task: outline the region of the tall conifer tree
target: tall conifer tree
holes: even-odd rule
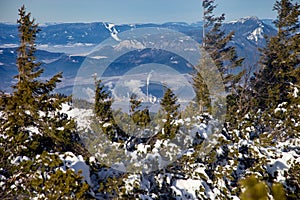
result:
[[[163,126],[164,130],[164,134],[160,135],[163,137],[161,138],[166,138],[173,139],[176,135],[179,129],[179,125],[176,125],[174,121],[180,118],[179,108],[180,106],[177,102],[178,100],[176,96],[172,91],[170,88],[166,88],[166,90],[160,104],[162,108],[163,114],[166,118]]]
[[[113,99],[111,97],[110,92],[106,90],[105,86],[102,82],[100,78],[98,81],[97,77],[94,77],[95,81],[95,96],[94,113],[96,117],[97,124],[100,124],[100,126],[102,130],[110,139],[110,140],[119,141],[128,138],[128,134],[126,133],[119,127],[114,118],[112,108]]]
[[[238,93],[237,92],[238,83],[241,79],[244,74],[244,70],[237,74],[237,68],[241,66],[244,59],[238,57],[235,47],[229,45],[229,43],[232,39],[234,35],[234,31],[227,34],[225,32],[222,28],[222,25],[225,19],[225,13],[220,16],[215,16],[213,13],[216,6],[214,4],[214,0],[203,0],[204,16],[204,31],[203,39],[202,43],[203,43],[202,47],[204,51],[209,54],[214,63],[221,74],[227,95],[227,100],[228,116],[230,116],[230,112],[236,108],[232,108],[236,105]],[[197,70],[193,77],[193,85],[195,90],[196,96],[196,102],[200,107],[206,108],[207,111],[211,111],[211,100],[209,97],[208,87],[204,85],[206,84],[205,79],[210,77],[205,76],[210,76],[204,73],[205,71],[201,70],[205,64],[205,59],[208,58],[203,57],[200,62],[199,66],[196,66]]]
[[[18,59],[17,57],[18,75],[14,77],[17,79],[17,83],[13,87],[13,93],[6,98],[6,103],[4,110],[6,120],[2,127],[10,135],[17,139],[16,143],[21,144],[26,146],[26,142],[31,141],[27,139],[31,133],[29,129],[31,127],[36,127],[41,134],[34,134],[33,137],[35,138],[32,142],[33,144],[24,149],[27,153],[23,152],[22,148],[13,148],[26,154],[34,152],[39,149],[41,151],[47,149],[70,150],[74,144],[73,141],[78,139],[75,132],[76,128],[74,120],[69,119],[67,115],[58,111],[62,108],[62,104],[68,102],[71,98],[58,94],[54,94],[52,93],[62,77],[60,72],[47,81],[42,82],[39,78],[43,72],[43,68],[40,68],[41,63],[37,61],[35,54],[36,50],[35,43],[36,36],[39,31],[38,26],[32,18],[30,13],[26,14],[24,5],[19,11],[20,19],[18,20],[19,28],[20,46],[18,49]]]
[[[19,32],[20,44],[18,50],[17,65],[18,69],[17,82],[13,87],[13,93],[8,95],[1,94],[1,114],[0,131],[3,137],[0,137],[0,151],[4,161],[0,163],[0,168],[6,172],[7,181],[5,187],[5,198],[14,199],[30,199],[42,195],[46,198],[52,195],[45,191],[45,187],[54,188],[55,182],[59,181],[58,174],[63,172],[57,169],[63,164],[56,154],[50,154],[53,152],[80,151],[79,153],[85,153],[82,146],[78,142],[78,137],[74,120],[68,118],[67,114],[61,112],[62,104],[68,102],[71,98],[53,92],[62,75],[58,73],[49,80],[44,82],[39,79],[44,70],[40,68],[41,63],[37,61],[35,54],[36,50],[35,41],[39,29],[34,19],[31,19],[31,14],[26,12],[25,8],[23,5],[19,10],[18,28]],[[77,195],[83,197],[88,188],[87,184],[81,183],[82,177],[69,169],[65,177],[67,181],[71,181],[75,184],[68,185],[68,188],[61,188],[57,187],[52,191],[57,193],[64,192],[61,198],[71,197]]]
[[[238,57],[235,47],[229,45],[229,43],[232,39],[234,35],[234,31],[227,34],[225,32],[222,28],[222,25],[225,19],[225,13],[217,17],[213,14],[216,5],[214,5],[214,0],[203,0],[204,14],[204,22],[205,20],[204,28],[206,31],[205,36],[203,39],[203,46],[204,50],[210,54],[222,76],[227,92],[232,93],[234,90],[235,84],[239,81],[242,74],[234,75],[233,70],[238,67],[241,66],[244,59]]]
[[[277,28],[277,35],[268,39],[266,47],[262,50],[261,65],[261,69],[255,76],[253,80],[254,91],[257,102],[257,107],[262,110],[274,109],[280,102],[290,102],[288,95],[291,91],[290,85],[299,82],[299,74],[296,73],[297,67],[299,67],[300,61],[299,55],[300,49],[299,19],[300,13],[300,5],[297,3],[293,4],[293,1],[289,0],[282,0],[280,1],[276,1],[274,9],[278,14],[275,24]]]
[[[137,99],[137,95],[136,94],[132,94],[130,98],[130,115],[132,119],[135,124],[140,126],[144,128],[149,124],[151,120],[150,117],[149,109],[147,107],[143,109],[141,109],[142,103],[141,101]]]

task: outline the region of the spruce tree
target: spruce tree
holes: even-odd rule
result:
[[[299,45],[300,38],[299,29],[300,23],[299,25],[300,5],[297,3],[293,4],[291,0],[282,0],[280,1],[276,1],[274,9],[278,14],[275,24],[277,28],[277,35],[268,39],[266,47],[262,51],[262,55],[260,63],[261,69],[255,76],[253,80],[253,85],[255,98],[257,101],[257,107],[262,110],[274,109],[280,102],[290,102],[288,95],[291,92],[290,85],[296,83],[299,76],[298,77],[293,73],[299,65],[300,62],[299,57],[300,46]]]
[[[130,115],[132,119],[135,124],[140,126],[144,128],[149,124],[151,120],[150,118],[149,109],[147,108],[142,109],[144,110],[139,109],[141,108],[141,101],[137,99],[137,95],[136,94],[132,94],[130,98]]]
[[[38,140],[27,140],[29,136],[29,131],[25,129],[31,126],[36,126],[39,120],[39,103],[36,97],[40,92],[40,83],[36,81],[36,78],[40,76],[43,71],[42,69],[38,69],[40,63],[36,61],[34,54],[36,50],[34,43],[37,32],[39,31],[36,24],[30,18],[30,14],[26,15],[24,6],[19,11],[20,18],[18,21],[19,25],[18,29],[20,33],[20,46],[18,49],[18,54],[17,63],[19,74],[15,77],[18,82],[13,87],[13,94],[8,96],[5,100],[4,114],[5,118],[2,125],[2,129],[11,137],[12,141],[10,148],[13,154],[19,155],[20,154],[27,155],[32,153],[30,152],[35,152],[39,145]]]
[[[299,115],[295,114],[299,108],[300,99],[298,94],[294,94],[299,88],[300,77],[299,70],[300,58],[299,60],[300,45],[299,47],[300,36],[299,32],[300,28],[299,18],[300,14],[300,5],[289,0],[283,0],[279,1],[276,1],[274,9],[278,14],[275,24],[278,30],[276,35],[268,39],[266,47],[262,51],[262,55],[260,63],[262,69],[253,77],[252,82],[253,93],[254,97],[253,100],[255,107],[252,109],[254,113],[258,110],[262,113],[262,126],[261,133],[268,132],[274,138],[282,139],[300,136],[299,135],[299,129],[293,121],[299,121]],[[281,112],[280,109],[286,109],[286,112]],[[282,119],[285,123],[281,123]],[[280,123],[280,126],[276,125]]]
[[[204,56],[208,54],[221,75],[222,81],[225,87],[227,112],[226,117],[227,122],[234,122],[237,109],[237,103],[240,97],[238,91],[239,83],[245,72],[243,71],[237,73],[238,69],[242,64],[244,59],[238,57],[235,47],[231,46],[230,42],[234,36],[234,32],[226,33],[222,26],[225,19],[225,14],[218,16],[213,15],[216,7],[213,0],[203,0],[204,14],[204,24],[205,34],[203,38],[203,43],[202,48],[204,52],[201,60],[199,66],[197,66],[198,71],[202,72],[205,67],[200,65],[207,65],[208,59]],[[229,152],[228,147],[238,141],[237,136],[228,130],[233,127],[226,122],[222,131],[213,134],[208,143],[204,142],[196,146],[196,151],[193,157],[195,163],[204,163],[206,166],[206,172],[215,185],[219,183],[217,182],[221,179],[225,182],[226,186],[229,190],[233,188],[229,183],[234,183],[233,179],[233,170],[237,163],[235,156],[238,153],[236,148]],[[208,86],[203,79],[207,80],[206,83],[209,83],[210,79],[217,77],[211,77],[205,73],[200,73],[194,74],[194,86],[196,95],[202,95],[201,99],[204,101],[207,106],[210,104]],[[204,154],[204,152],[197,152],[207,148],[210,147],[211,151]],[[229,163],[231,163],[231,167],[223,171],[223,167]],[[229,194],[228,191],[222,191],[223,195]],[[217,153],[221,150],[222,154]],[[197,156],[201,153],[201,157]],[[224,101],[219,104],[222,105]]]
[[[114,137],[114,132],[113,127],[115,123],[113,119],[113,114],[111,109],[112,101],[110,95],[110,94],[105,88],[105,86],[100,79],[98,80],[96,76],[94,77],[95,81],[95,87],[96,85],[95,94],[94,113],[96,117],[97,123],[99,123],[102,130],[106,135],[110,138]]]
[[[216,6],[214,4],[214,0],[203,0],[204,14],[204,30],[205,34],[203,38],[203,50],[209,54],[215,65],[219,71],[223,80],[227,97],[227,116],[230,120],[231,113],[234,113],[236,110],[236,105],[238,101],[238,91],[237,93],[238,84],[245,72],[243,71],[237,73],[237,68],[241,66],[244,59],[238,57],[235,47],[229,45],[229,43],[232,39],[234,35],[234,31],[227,34],[225,32],[222,28],[222,25],[225,19],[225,13],[220,16],[215,16],[213,13]],[[194,86],[196,94],[196,100],[201,101],[204,106],[207,107],[209,112],[211,107],[207,106],[211,103],[208,97],[209,92],[205,83],[204,79],[210,78],[207,74],[195,73],[194,76]],[[207,63],[201,61],[199,66],[196,66],[197,72],[204,68],[200,65]]]
[[[163,112],[163,116],[165,117],[165,121],[163,125],[163,131],[160,136],[161,137],[164,139],[171,139],[175,138],[176,135],[180,127],[180,126],[175,123],[176,120],[180,118],[179,108],[180,106],[177,102],[178,100],[176,96],[172,91],[170,88],[166,88],[166,90],[160,104]]]
[[[6,105],[4,109],[4,112],[6,116],[6,122],[3,126],[3,129],[7,130],[9,135],[17,136],[18,140],[17,143],[26,143],[30,133],[29,127],[36,127],[41,134],[33,134],[32,138],[35,138],[25,151],[25,155],[30,154],[33,152],[47,150],[61,150],[66,151],[75,148],[78,138],[78,137],[75,131],[76,127],[74,120],[68,118],[66,114],[61,112],[62,104],[70,101],[70,97],[59,94],[52,93],[62,77],[62,72],[55,75],[49,80],[44,82],[39,79],[44,70],[40,67],[41,63],[37,61],[35,55],[36,49],[35,44],[36,34],[40,31],[34,19],[31,20],[31,13],[26,14],[24,5],[19,11],[20,18],[18,21],[19,25],[18,29],[20,33],[20,46],[18,49],[17,63],[19,75],[15,76],[17,82],[13,87],[13,93],[6,98]],[[21,148],[15,148],[20,150]]]
[[[104,85],[101,80],[97,80],[96,76],[95,79],[95,83],[96,87],[95,94],[95,99],[94,110],[95,114],[101,121],[101,123],[108,123],[112,121],[113,116],[111,108],[112,102],[112,98],[111,100],[110,93],[105,89],[105,85]]]
[[[225,32],[222,28],[222,25],[225,19],[225,13],[218,17],[214,16],[213,12],[216,7],[214,4],[214,0],[203,0],[204,14],[204,18],[205,22],[204,27],[206,31],[205,36],[203,39],[203,46],[204,50],[210,54],[222,76],[224,83],[226,87],[226,91],[230,93],[234,92],[235,84],[239,81],[242,74],[234,75],[233,72],[234,69],[241,66],[244,59],[238,57],[235,47],[229,45],[229,43],[232,39],[234,35],[234,31],[227,34]]]
[[[117,124],[114,118],[113,112],[111,107],[112,105],[113,100],[110,95],[109,91],[106,90],[105,86],[102,82],[100,78],[99,81],[96,76],[94,77],[95,83],[95,95],[94,112],[96,119],[96,124],[99,124],[104,134],[106,134],[111,141],[119,141],[124,140],[128,138],[128,134],[123,131]]]
[[[38,189],[32,186],[40,179],[39,173],[44,173],[44,181],[49,178],[55,180],[52,176],[53,171],[62,165],[61,161],[56,163],[51,157],[51,152],[61,152],[72,151],[85,153],[84,149],[78,142],[79,137],[76,132],[76,125],[74,121],[67,116],[67,114],[61,112],[62,104],[68,102],[70,98],[53,92],[62,75],[61,73],[56,74],[49,80],[44,82],[39,79],[43,72],[40,61],[39,63],[35,56],[36,48],[35,43],[36,35],[40,31],[34,19],[31,19],[31,14],[26,12],[25,8],[23,5],[19,10],[18,28],[19,32],[20,43],[17,60],[18,74],[15,78],[17,82],[13,87],[13,93],[8,95],[1,94],[1,125],[0,130],[4,137],[0,137],[0,149],[3,156],[6,161],[2,163],[0,168],[5,171],[5,175],[7,178],[7,183],[4,187],[8,198],[24,199],[28,199],[36,197],[43,193],[41,191],[45,185],[42,183]],[[79,180],[77,188],[83,186]],[[41,153],[45,159],[41,163]],[[71,188],[65,198],[72,193]],[[42,166],[51,166],[53,170],[47,168]],[[72,172],[67,174],[71,176],[76,172]],[[48,186],[52,188],[50,181]],[[80,192],[86,192],[85,188]],[[58,193],[61,188],[57,188]]]
[[[198,111],[200,114],[206,111],[211,112],[211,101],[208,87],[202,76],[204,75],[204,74],[198,71],[197,72],[193,72],[195,73],[193,77],[193,86],[196,96],[195,95],[195,100],[198,110]]]
[[[138,124],[140,119],[140,110],[139,110],[141,106],[141,101],[137,99],[137,95],[136,94],[132,94],[130,97],[130,112],[129,110],[130,114],[130,115],[135,124]]]
[[[275,23],[278,30],[277,34],[267,39],[266,47],[262,51],[261,59],[259,64],[261,68],[259,72],[255,74],[251,81],[252,103],[253,107],[251,109],[240,122],[239,127],[241,135],[244,139],[250,138],[253,142],[253,147],[248,149],[253,160],[257,160],[251,164],[248,170],[268,180],[268,184],[276,183],[276,175],[272,175],[265,169],[268,164],[269,153],[262,156],[262,153],[254,149],[269,148],[281,141],[292,144],[300,135],[300,130],[298,125],[300,108],[300,100],[298,92],[298,84],[300,79],[299,72],[299,54],[300,48],[299,43],[300,39],[299,30],[299,20],[300,8],[298,3],[292,3],[293,1],[286,0],[276,1],[274,8],[278,14]],[[279,195],[283,195],[282,186],[273,184],[272,190],[273,194]],[[287,146],[284,151],[290,151],[292,147]],[[249,133],[249,126],[254,130]]]

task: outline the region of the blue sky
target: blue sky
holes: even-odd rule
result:
[[[32,13],[32,16],[36,18],[38,23],[55,22],[94,22],[98,21],[111,22],[118,24],[127,23],[139,23],[152,22],[156,23],[173,22],[186,22],[191,23],[201,21],[202,13],[201,5],[203,1],[199,0],[85,0],[0,0],[0,22],[4,22],[15,23],[18,17],[17,10],[23,3],[26,7],[28,11]],[[216,0],[217,5],[216,14],[225,13],[227,22],[236,19],[247,16],[256,16],[260,18],[276,18],[276,13],[272,10],[275,0]]]

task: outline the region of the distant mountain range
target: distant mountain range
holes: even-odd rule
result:
[[[63,84],[59,87],[64,88],[63,92],[70,93],[75,76],[76,78],[77,71],[86,58],[87,53],[94,49],[100,43],[110,37],[118,41],[118,34],[125,31],[148,27],[159,28],[165,28],[180,32],[189,36],[201,44],[202,40],[202,22],[190,24],[179,22],[173,22],[161,24],[130,24],[116,25],[109,23],[96,22],[94,23],[71,23],[53,24],[40,26],[41,30],[37,36],[36,42],[38,50],[36,54],[37,59],[42,62],[42,67],[46,69],[42,79],[47,78],[58,72],[62,71],[64,76]],[[271,20],[261,20],[255,17],[247,17],[239,20],[226,23],[222,26],[225,32],[235,31],[235,35],[230,45],[236,46],[239,56],[246,58],[245,62],[245,66],[254,65],[259,60],[259,52],[257,49],[265,46],[265,40],[264,35],[270,36],[276,34],[276,30],[272,25]],[[0,90],[11,91],[10,86],[14,80],[12,77],[17,74],[16,62],[18,42],[18,34],[17,25],[6,24],[0,23]],[[119,59],[112,68],[106,72],[106,76],[121,75],[122,68],[128,68],[139,65],[153,62],[168,65],[183,73],[188,73],[192,69],[186,67],[186,63],[180,58],[174,61],[174,56],[171,56],[169,52],[163,52],[149,49],[145,49],[140,51],[133,51],[130,55],[126,55]]]

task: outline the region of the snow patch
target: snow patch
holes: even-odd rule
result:
[[[271,159],[268,165],[268,172],[274,176],[276,172],[278,182],[284,182],[286,178],[285,175],[285,171],[286,171],[291,167],[291,163],[297,162],[295,163],[300,163],[300,159],[295,151],[290,151],[292,152],[282,152],[282,156],[279,158],[275,159]]]
[[[73,108],[69,105],[67,104],[63,104],[62,107],[62,112],[67,113],[69,117],[71,117],[75,119],[77,123],[78,128],[83,130],[89,127],[91,123],[90,118],[91,120],[91,116],[93,116],[93,110],[91,109],[83,109]]]
[[[18,44],[2,44],[1,46],[0,44],[0,48],[14,48],[18,47]]]
[[[89,58],[96,59],[97,60],[102,59],[109,58],[106,56],[94,56]]]
[[[64,162],[64,166],[60,168],[62,169],[60,170],[66,171],[66,167],[73,169],[77,174],[80,170],[81,172],[81,174],[86,182],[90,185],[92,185],[90,177],[90,171],[89,167],[85,162],[82,156],[81,155],[77,156],[76,156],[71,152],[66,152],[65,154],[61,155],[60,154],[60,159]]]
[[[104,23],[105,28],[107,28],[110,32],[111,37],[117,41],[121,41],[118,36],[118,31],[116,29],[114,24],[112,23]]]
[[[172,188],[176,194],[180,196],[184,196],[189,199],[197,199],[195,191],[200,189],[200,186],[202,186],[202,181],[200,180],[188,179],[186,180],[182,179],[178,179],[175,184]]]
[[[115,50],[121,50],[125,48],[126,49],[144,49],[145,47],[142,43],[136,40],[123,40],[125,41],[121,41],[118,45],[114,46]]]
[[[18,156],[13,160],[12,159],[11,164],[16,165],[17,165],[22,162],[25,161],[31,160],[26,156]]]
[[[259,39],[263,39],[264,38],[263,34],[264,32],[262,27],[259,27],[257,28],[251,33],[250,34],[247,38],[249,40],[254,40],[256,43]]]

